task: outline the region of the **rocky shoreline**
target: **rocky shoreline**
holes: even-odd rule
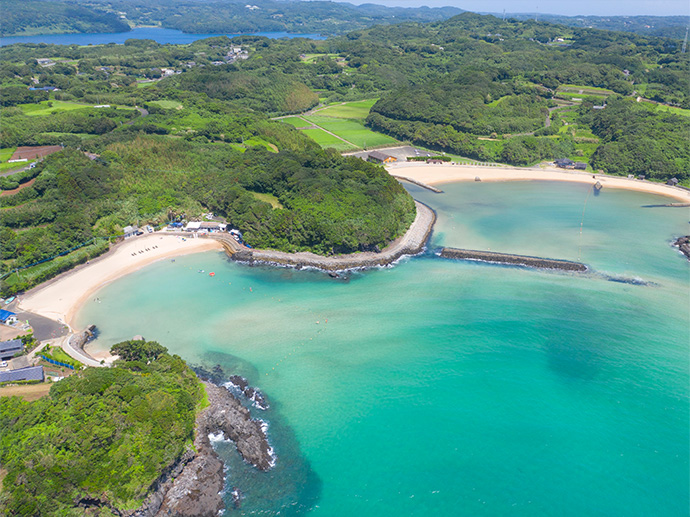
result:
[[[673,244],[673,246],[678,247],[680,251],[684,254],[686,258],[690,261],[690,236],[685,236],[677,239]]]
[[[203,380],[210,405],[197,415],[194,448],[186,451],[179,460],[162,475],[152,488],[152,492],[141,507],[131,512],[117,514],[126,517],[216,517],[225,507],[222,495],[225,479],[223,462],[212,447],[209,435],[222,434],[225,439],[233,441],[243,459],[261,471],[267,471],[274,466],[275,458],[262,422],[252,418],[248,409],[227,389]],[[237,506],[240,502],[241,493],[236,489],[232,492]],[[252,390],[243,378],[246,391]]]
[[[433,228],[436,216],[432,209],[419,202],[415,201],[417,212],[414,221],[406,233],[379,252],[366,252],[326,257],[307,252],[291,253],[268,250],[256,250],[244,249],[232,252],[230,256],[233,260],[253,265],[258,264],[289,266],[299,268],[310,267],[327,271],[341,271],[351,269],[376,267],[390,264],[404,255],[413,255],[422,251]]]

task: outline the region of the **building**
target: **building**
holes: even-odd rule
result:
[[[24,345],[20,339],[15,339],[11,340],[5,341],[0,342],[0,360],[7,360],[13,358],[15,354],[23,351]]]
[[[667,181],[667,185],[673,186],[677,186],[679,182],[679,181],[676,177],[672,178]]]
[[[0,372],[0,383],[6,382],[31,381],[29,380],[44,381],[44,375],[43,366],[31,366],[24,368],[2,372]]]
[[[184,230],[190,232],[199,232],[203,233],[210,232],[223,232],[227,229],[227,224],[215,221],[210,221],[196,222],[192,221],[187,224]]]
[[[557,167],[562,168],[573,168],[575,164],[575,162],[569,159],[565,158],[560,158],[562,159],[558,159],[554,160],[554,163]]]
[[[384,164],[391,163],[397,161],[397,158],[377,151],[373,151],[368,154],[367,161],[375,163]]]
[[[135,226],[131,226],[127,225],[123,230],[125,239],[135,236],[137,234],[138,228],[135,224]]]
[[[5,310],[0,310],[0,323],[6,324],[7,325],[11,325],[17,322],[17,318],[15,313]]]
[[[574,167],[574,169],[579,170],[586,170],[587,166],[587,164],[582,162],[575,162]]]
[[[427,165],[428,164],[443,164],[444,162],[443,160],[435,158],[430,158],[426,160]]]

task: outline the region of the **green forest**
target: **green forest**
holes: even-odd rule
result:
[[[2,294],[18,292],[107,250],[109,242],[124,226],[195,218],[211,210],[242,231],[250,246],[326,254],[378,249],[406,230],[415,215],[412,199],[382,168],[339,154],[328,146],[350,149],[399,141],[464,159],[524,166],[566,158],[588,163],[588,170],[690,183],[687,137],[690,131],[689,57],[681,52],[679,40],[464,13],[445,21],[426,23],[410,22],[358,30],[325,40],[273,39],[258,36],[212,37],[185,45],[162,45],[150,40],[129,40],[123,45],[62,46],[39,44],[17,44],[0,48],[0,138],[5,161],[19,145],[62,145],[65,149],[38,162],[33,168],[0,178],[0,190],[13,192],[0,197],[0,274],[6,274]],[[19,276],[8,272],[63,254],[49,265],[34,265]],[[295,129],[313,123],[325,125],[346,141],[314,128]],[[301,118],[272,121],[271,117],[300,113]],[[310,114],[314,107],[329,108]]]
[[[115,345],[110,352],[122,355],[112,368],[86,368],[52,385],[49,396],[28,403],[17,397],[0,397],[0,461],[7,473],[2,483],[0,506],[3,515],[33,516],[84,515],[87,508],[95,515],[113,515],[138,507],[162,472],[176,462],[193,443],[196,412],[206,404],[205,390],[194,373],[180,357],[168,355],[166,348],[155,342],[131,341]]]

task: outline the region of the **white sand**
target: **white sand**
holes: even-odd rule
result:
[[[19,308],[36,313],[71,326],[76,311],[94,292],[106,284],[156,261],[170,257],[222,248],[219,242],[205,238],[187,238],[183,241],[181,237],[160,232],[129,239],[119,244],[102,256],[61,275],[50,281],[30,291],[20,298]],[[137,253],[146,249],[150,249],[141,253]]]
[[[690,203],[690,191],[668,185],[633,179],[558,169],[526,169],[502,167],[492,167],[440,164],[399,163],[388,166],[387,170],[394,175],[415,180],[430,185],[466,181],[475,181],[475,177],[479,177],[483,181],[493,182],[502,181],[530,181],[535,180],[579,182],[593,185],[598,181],[602,184],[604,191],[608,188],[626,189],[651,193],[666,196],[672,198],[677,202]]]

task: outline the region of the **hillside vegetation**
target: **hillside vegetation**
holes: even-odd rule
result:
[[[193,442],[195,416],[204,399],[204,389],[194,373],[180,357],[167,355],[167,350],[156,342],[123,342],[113,347],[114,354],[123,350],[126,358],[111,368],[87,368],[52,385],[49,396],[28,403],[17,397],[0,397],[0,462],[7,473],[2,483],[0,505],[3,515],[34,516],[84,515],[88,507],[91,515],[113,515],[113,511],[137,509],[162,471],[175,463]]]

